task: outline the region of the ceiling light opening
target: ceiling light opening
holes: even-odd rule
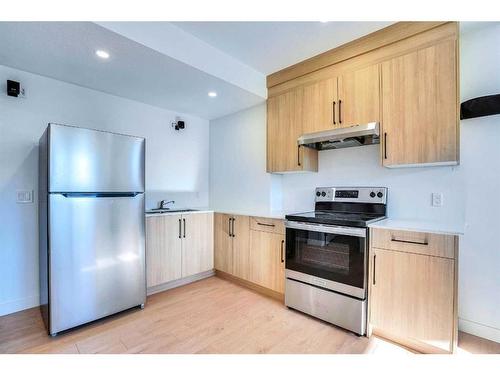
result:
[[[209,93],[208,91],[208,96],[212,98],[213,98],[217,97],[217,93],[214,91],[210,91]]]
[[[107,59],[111,56],[110,55],[107,51],[101,50],[96,50],[96,52],[95,52],[97,56],[103,59]]]

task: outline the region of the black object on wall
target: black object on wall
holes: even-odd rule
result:
[[[460,115],[460,119],[466,119],[479,117],[500,114],[500,94],[495,94],[497,95],[492,95],[474,98],[464,102],[461,104]]]
[[[185,122],[181,120],[176,120],[176,121],[172,123],[172,128],[173,126],[175,130],[180,130],[185,129]]]
[[[7,81],[7,95],[9,96],[18,97],[20,93],[20,83],[16,81],[8,80]]]

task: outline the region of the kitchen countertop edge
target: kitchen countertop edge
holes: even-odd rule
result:
[[[208,209],[193,209],[193,211],[187,211],[181,212],[183,211],[172,212],[154,213],[150,213],[146,212],[145,215],[146,217],[165,216],[174,215],[193,214],[208,213],[212,213],[215,211]]]
[[[150,217],[168,215],[196,214],[197,213],[217,213],[233,215],[237,215],[255,217],[260,217],[276,219],[280,219],[284,220],[286,213],[282,211],[273,211],[269,212],[242,210],[223,209],[205,208],[191,208],[195,211],[176,212],[154,213],[145,213],[145,217]]]
[[[431,233],[435,234],[454,235],[464,235],[464,230],[460,228],[455,227],[440,223],[428,221],[419,220],[397,219],[386,218],[388,219],[381,220],[368,225],[369,228],[374,228],[398,230],[403,230],[410,231]]]

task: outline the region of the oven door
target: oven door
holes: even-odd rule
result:
[[[366,256],[367,244],[367,232],[366,228],[347,227],[286,221],[286,277],[292,279],[324,288],[362,299],[366,298],[366,282],[367,260]]]

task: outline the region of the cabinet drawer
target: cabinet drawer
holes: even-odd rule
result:
[[[269,233],[284,234],[285,232],[284,224],[283,220],[279,219],[266,218],[262,217],[251,217],[250,222],[251,230],[269,232]]]
[[[455,259],[455,252],[456,236],[451,235],[437,234],[399,230],[394,230],[373,228],[371,231],[371,243],[373,247],[411,253],[412,253]]]

